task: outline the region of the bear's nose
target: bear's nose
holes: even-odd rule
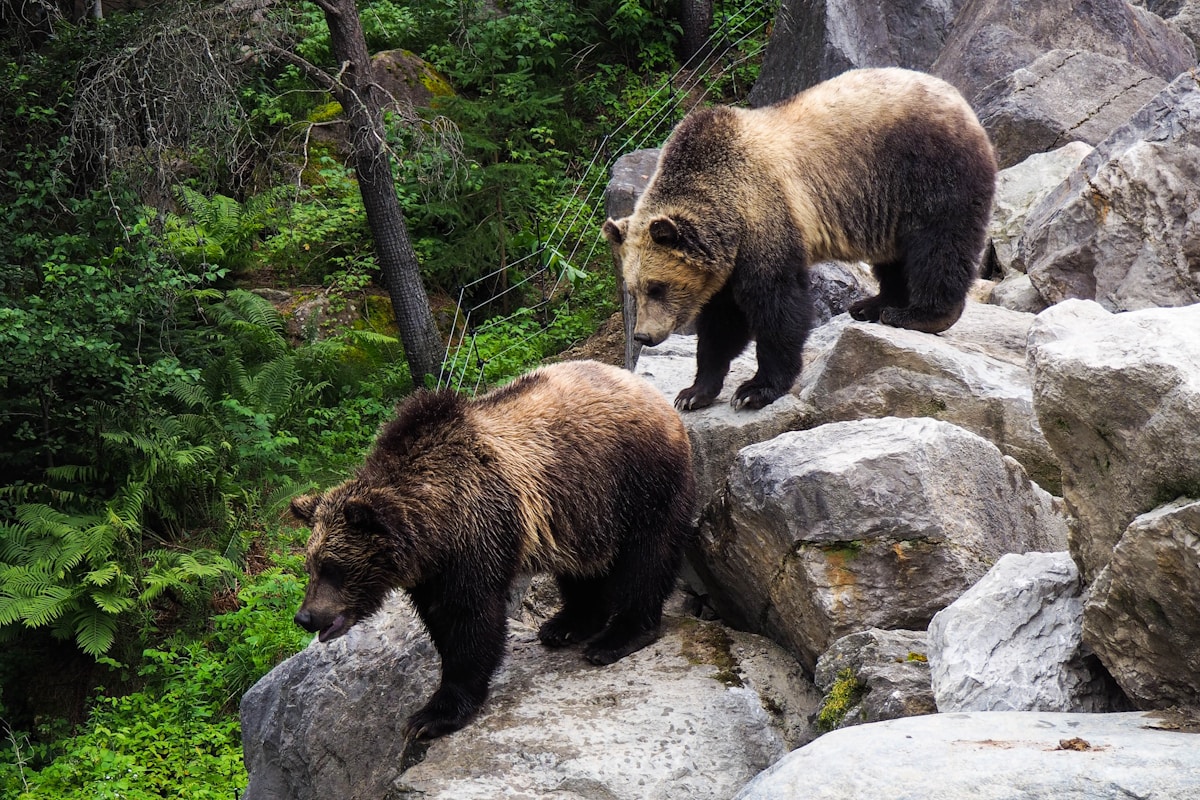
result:
[[[633,339],[638,343],[644,346],[653,346],[653,339],[649,334],[641,332],[635,332],[633,335]]]
[[[313,618],[311,613],[306,609],[301,608],[294,616],[294,622],[305,630],[311,633],[317,631],[318,627]]]

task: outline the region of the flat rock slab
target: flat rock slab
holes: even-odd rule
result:
[[[1161,729],[1173,723],[1152,713],[1086,714],[1022,712],[980,712],[921,716],[837,730],[794,752],[746,786],[734,800],[860,800],[867,797],[894,800],[1020,800],[1045,797],[1057,800],[1115,800],[1122,797],[1143,800],[1183,800],[1200,797],[1200,739],[1196,734]]]
[[[421,762],[400,776],[386,797],[452,800],[492,800],[503,797],[567,800],[613,800],[726,798],[788,750],[756,691],[748,687],[740,674],[707,663],[710,659],[730,664],[732,638],[710,635],[723,629],[707,623],[675,620],[667,623],[666,635],[656,643],[621,660],[611,668],[596,668],[581,659],[577,647],[551,652],[539,645],[532,630],[515,627],[510,639],[513,665],[536,664],[536,669],[508,668],[494,682],[492,697],[477,720],[461,732],[433,742]]]

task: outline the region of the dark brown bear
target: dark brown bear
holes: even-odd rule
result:
[[[695,320],[698,335],[696,379],[674,401],[681,410],[708,407],[719,394],[731,362],[754,337],[757,341],[758,372],[738,388],[731,399],[735,407],[762,408],[790,389],[801,369],[801,351],[813,317],[806,266],[825,259],[871,262],[880,287],[879,295],[850,307],[853,318],[928,332],[944,331],[960,317],[984,242],[995,182],[996,164],[990,141],[969,106],[950,84],[919,72],[896,69],[854,69],[776,105],[754,110],[718,107],[693,112],[676,127],[664,146],[655,174],[629,217],[605,222],[604,231],[621,259],[625,283],[637,306],[636,341],[656,346],[673,331]]]
[[[480,707],[505,651],[507,597],[515,576],[524,571],[546,571],[555,575],[564,605],[539,631],[539,639],[549,648],[585,641],[584,656],[595,664],[610,664],[656,639],[664,600],[672,589],[691,527],[694,493],[689,440],[676,411],[654,387],[623,369],[585,361],[546,366],[474,400],[446,391],[418,393],[401,405],[394,420],[383,427],[357,476],[323,493],[294,499],[292,512],[312,528],[305,562],[310,581],[295,622],[328,642],[378,610],[391,589],[405,588],[442,658],[442,682],[427,704],[407,721],[410,737],[433,738],[463,727]]]

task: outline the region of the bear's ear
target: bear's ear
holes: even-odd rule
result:
[[[602,228],[603,233],[612,245],[619,245],[623,243],[628,229],[628,216],[619,220],[607,219]]]
[[[650,238],[657,244],[669,247],[679,247],[682,240],[680,227],[674,219],[665,216],[652,219],[649,226]]]
[[[289,508],[290,511],[295,518],[307,525],[311,525],[314,513],[320,501],[319,495],[302,495],[292,499]]]
[[[344,506],[344,515],[347,523],[352,529],[369,532],[394,534],[399,529],[400,519],[400,512],[394,500],[387,491],[376,489],[369,489],[361,494],[347,499]]]
[[[352,528],[362,530],[375,530],[379,528],[378,514],[368,498],[355,497],[347,500],[344,506],[344,514],[347,524]]]

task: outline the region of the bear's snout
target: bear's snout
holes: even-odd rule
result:
[[[306,608],[302,608],[294,615],[294,621],[297,625],[310,633],[314,633],[318,631],[320,627],[314,619],[311,613]]]
[[[661,342],[661,339],[656,341],[655,337],[648,333],[644,332],[635,332],[632,337],[638,344],[649,347],[655,346]]]

